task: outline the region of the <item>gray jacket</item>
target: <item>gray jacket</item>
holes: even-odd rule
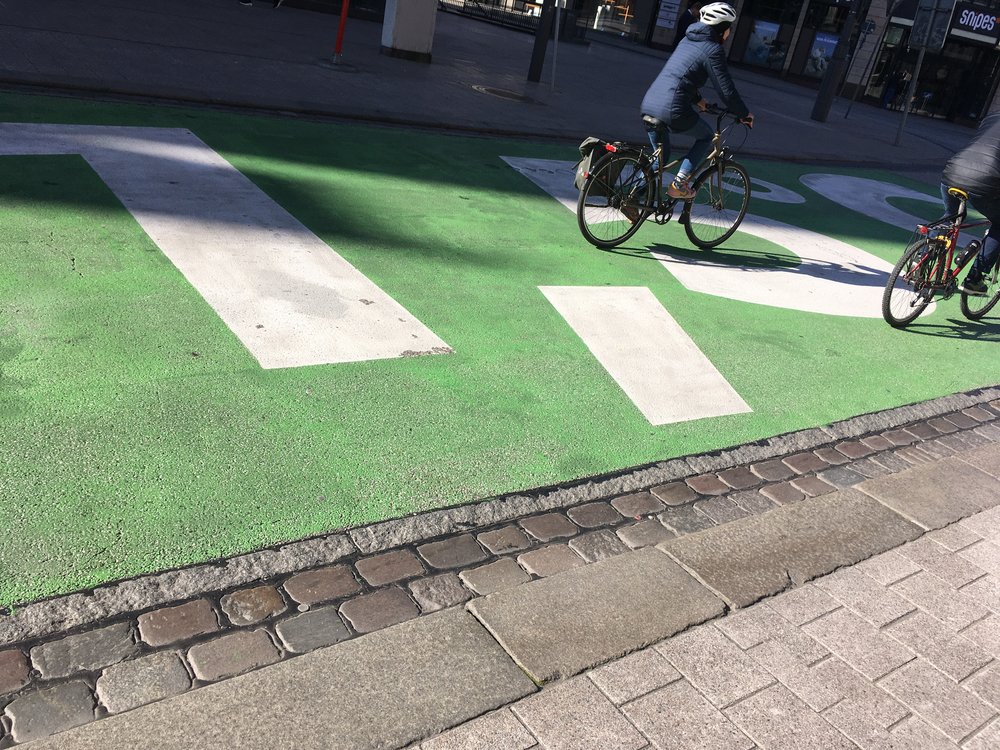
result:
[[[682,132],[694,126],[699,117],[695,105],[702,97],[699,90],[709,79],[727,108],[737,116],[744,117],[750,112],[739,95],[729,74],[724,50],[721,44],[713,39],[713,28],[698,21],[689,27],[684,37],[670,56],[659,74],[649,88],[642,102],[641,114],[655,117],[666,123],[674,132]]]

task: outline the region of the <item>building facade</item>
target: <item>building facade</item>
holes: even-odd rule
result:
[[[917,82],[910,106],[911,113],[974,124],[993,111],[1000,111],[997,88],[1000,81],[1000,0],[959,0],[951,13],[942,14],[941,29],[942,46],[926,50],[918,72],[916,65],[919,51],[911,42],[918,0],[855,0],[857,14],[851,55],[842,93],[890,108],[903,109],[909,82],[916,72]],[[729,43],[729,60],[734,63],[813,86],[824,76],[851,9],[851,0],[736,0],[738,20]],[[688,0],[620,0],[599,5],[614,7],[617,20],[616,30],[622,37],[667,50],[676,45],[676,19],[687,8]]]

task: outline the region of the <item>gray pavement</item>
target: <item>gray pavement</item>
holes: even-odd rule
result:
[[[126,95],[324,117],[572,141],[591,135],[643,141],[637,109],[645,89],[658,72],[665,53],[602,43],[558,45],[557,55],[550,54],[540,84],[525,81],[533,36],[439,11],[431,65],[380,55],[381,24],[350,19],[345,38],[343,66],[331,67],[337,16],[259,3],[247,8],[232,0],[167,0],[151,5],[115,0],[47,0],[3,0],[0,13],[0,84],[59,89],[89,95]],[[919,117],[910,117],[900,146],[893,145],[902,114],[856,103],[846,120],[847,100],[837,100],[825,124],[810,119],[816,90],[735,67],[734,76],[759,121],[741,152],[778,159],[837,162],[902,169],[933,183],[946,158],[972,135],[969,128]],[[508,92],[526,101],[481,92],[482,88]]]

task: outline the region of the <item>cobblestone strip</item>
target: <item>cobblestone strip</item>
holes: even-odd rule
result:
[[[196,569],[176,571],[118,585],[125,601],[147,601],[146,592],[169,580],[191,594],[186,598],[128,610],[86,626],[78,625],[78,608],[88,613],[110,596],[101,588],[88,595],[72,595],[50,609],[48,626],[28,606],[13,617],[0,615],[0,747],[22,741],[29,731],[17,731],[14,719],[32,705],[48,705],[33,695],[53,696],[62,708],[37,725],[51,731],[146,703],[460,603],[620,554],[857,484],[867,478],[900,471],[982,445],[1000,442],[1000,399],[918,421],[856,436],[844,422],[832,432],[847,437],[832,439],[827,431],[809,431],[809,437],[826,436],[811,450],[800,449],[736,466],[713,469],[717,459],[702,456],[670,462],[669,481],[565,508],[548,509],[471,530],[435,535],[401,547],[363,553],[342,534],[315,541],[312,546],[290,545]],[[931,603],[944,594],[929,579],[971,585],[955,555],[980,548],[965,527],[948,527],[937,546],[915,548],[930,572],[902,585],[899,596]],[[951,614],[937,613],[950,626],[969,626],[970,611],[953,605]],[[52,612],[62,612],[70,627],[62,633],[51,633]],[[767,699],[784,706],[785,693],[775,692]],[[23,630],[41,634],[18,638],[17,618]],[[776,445],[799,445],[775,438]],[[675,700],[692,698],[681,690]],[[36,726],[29,735],[44,735]],[[857,419],[870,424],[874,416]]]
[[[836,572],[555,685],[502,710],[422,742],[416,750],[456,750],[460,748],[543,748],[663,750],[726,749],[947,748],[977,750],[1000,747],[1000,506],[934,532],[894,550]]]

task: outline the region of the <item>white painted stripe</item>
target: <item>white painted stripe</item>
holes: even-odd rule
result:
[[[752,190],[752,199],[787,204],[801,204],[806,202],[804,197],[797,193],[780,186],[772,182],[750,176],[750,181],[753,185]]]
[[[670,315],[647,287],[538,287],[651,424],[657,425],[753,411]]]
[[[514,169],[537,185],[571,211],[576,212],[578,202],[579,192],[574,186],[575,172],[575,163],[570,161],[501,156],[500,158]]]
[[[943,215],[944,211],[942,199],[938,196],[933,196],[904,187],[873,179],[844,175],[820,173],[802,175],[799,180],[807,187],[828,199],[876,220],[913,231],[915,226],[928,220]],[[936,204],[936,209],[928,209],[929,217],[919,218],[891,205],[887,200],[894,197]]]
[[[206,300],[265,369],[378,359],[451,351],[448,345],[187,129],[173,129],[0,123],[0,155],[81,154],[133,215],[142,228]]]
[[[747,214],[740,226],[739,232],[764,239],[789,250],[800,257],[799,265],[788,267],[757,265],[739,265],[741,246],[739,233],[727,243],[726,250],[714,253],[671,252],[665,249],[650,251],[687,289],[729,299],[782,308],[830,315],[875,318],[881,317],[881,298],[892,264],[842,241],[768,218]],[[747,251],[749,256],[763,264],[768,262],[766,254]]]

